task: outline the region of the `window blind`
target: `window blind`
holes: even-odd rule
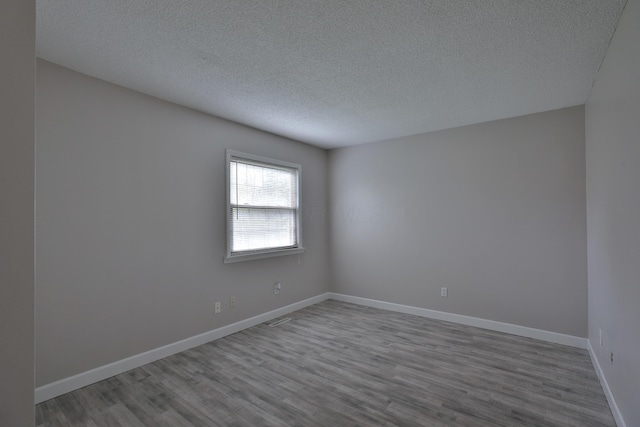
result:
[[[230,229],[230,252],[234,254],[272,249],[285,249],[298,247],[298,174],[297,169],[251,161],[232,157],[229,164]]]

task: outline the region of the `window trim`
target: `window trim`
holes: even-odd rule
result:
[[[298,164],[228,149],[226,151],[226,201],[225,205],[226,211],[226,255],[224,259],[224,263],[230,263],[303,253],[305,249],[302,242],[301,201],[302,194],[301,189],[301,184],[302,166]],[[233,254],[231,251],[232,229],[230,182],[230,162],[235,159],[257,164],[283,168],[289,170],[294,168],[297,172],[297,190],[296,227],[296,236],[297,246],[293,247],[264,249]]]

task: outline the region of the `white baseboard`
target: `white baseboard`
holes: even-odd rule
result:
[[[225,326],[173,343],[126,358],[52,383],[35,388],[35,404],[39,403],[86,386],[169,356],[246,329],[292,312],[318,303],[328,299],[330,294],[326,293],[314,297]]]
[[[139,354],[35,388],[35,404],[39,403],[155,361],[240,331],[257,325],[300,309],[331,299],[377,308],[446,321],[502,332],[585,349],[587,348],[588,339],[516,325],[456,314],[358,297],[335,293],[326,293],[274,310],[207,332]],[[610,391],[606,398],[612,397]]]
[[[588,350],[597,375],[599,379],[607,400],[612,413],[618,427],[626,427],[626,424],[618,407],[612,392],[609,386],[603,371],[593,348],[590,341],[588,341]]]
[[[540,340],[585,349],[586,349],[588,340],[585,338],[516,325],[479,318],[410,306],[353,296],[336,293],[329,293],[329,298],[341,301],[377,308],[409,314],[466,325]]]

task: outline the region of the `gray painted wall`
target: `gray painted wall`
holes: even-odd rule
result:
[[[586,106],[586,133],[589,303],[589,339],[625,421],[628,426],[640,426],[640,116],[640,4],[639,0],[629,0],[612,41]],[[603,331],[603,347],[599,342],[599,329]],[[614,352],[614,365],[610,363],[610,352]]]
[[[587,337],[587,308],[584,119],[583,106],[560,110],[331,151],[329,157],[332,287],[335,292],[482,318],[583,337]],[[442,286],[449,288],[449,298],[439,297]]]
[[[34,368],[33,363],[34,337],[34,171],[35,71],[35,1],[3,0],[0,4],[0,110],[0,426],[28,426],[34,424]]]
[[[328,288],[327,263],[327,225],[325,221],[327,156],[326,151],[225,121],[100,81],[43,61],[38,61],[37,137],[37,212],[36,383],[42,385],[326,292]],[[304,254],[225,265],[225,152],[227,148],[302,164],[303,239],[307,249]],[[213,315],[214,301],[223,301],[223,313]],[[237,309],[228,309],[228,298],[237,296]],[[283,292],[274,296],[273,283],[282,282]]]

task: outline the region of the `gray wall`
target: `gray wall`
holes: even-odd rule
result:
[[[589,306],[589,339],[619,407],[628,426],[640,426],[640,116],[640,0],[629,0],[586,106],[586,130]],[[603,347],[599,342],[599,329],[603,331]],[[610,363],[610,352],[614,352],[614,365]]]
[[[326,151],[225,121],[100,81],[43,61],[38,61],[37,137],[37,216],[36,381],[39,386],[326,292],[328,288],[327,263],[327,232],[325,220],[327,155]],[[302,164],[303,239],[307,249],[304,254],[225,265],[225,152],[228,148]],[[214,301],[223,301],[223,313],[213,315]],[[273,292],[273,283],[280,281],[284,290],[277,297]],[[237,309],[228,309],[228,298],[237,296]]]
[[[583,337],[587,337],[587,308],[584,119],[583,106],[331,151],[329,156],[332,286],[335,292],[482,318]],[[442,286],[449,287],[449,298],[439,297]]]
[[[34,424],[34,370],[33,365],[34,333],[34,146],[35,94],[35,1],[3,0],[0,4],[0,101],[0,426],[28,426]]]

